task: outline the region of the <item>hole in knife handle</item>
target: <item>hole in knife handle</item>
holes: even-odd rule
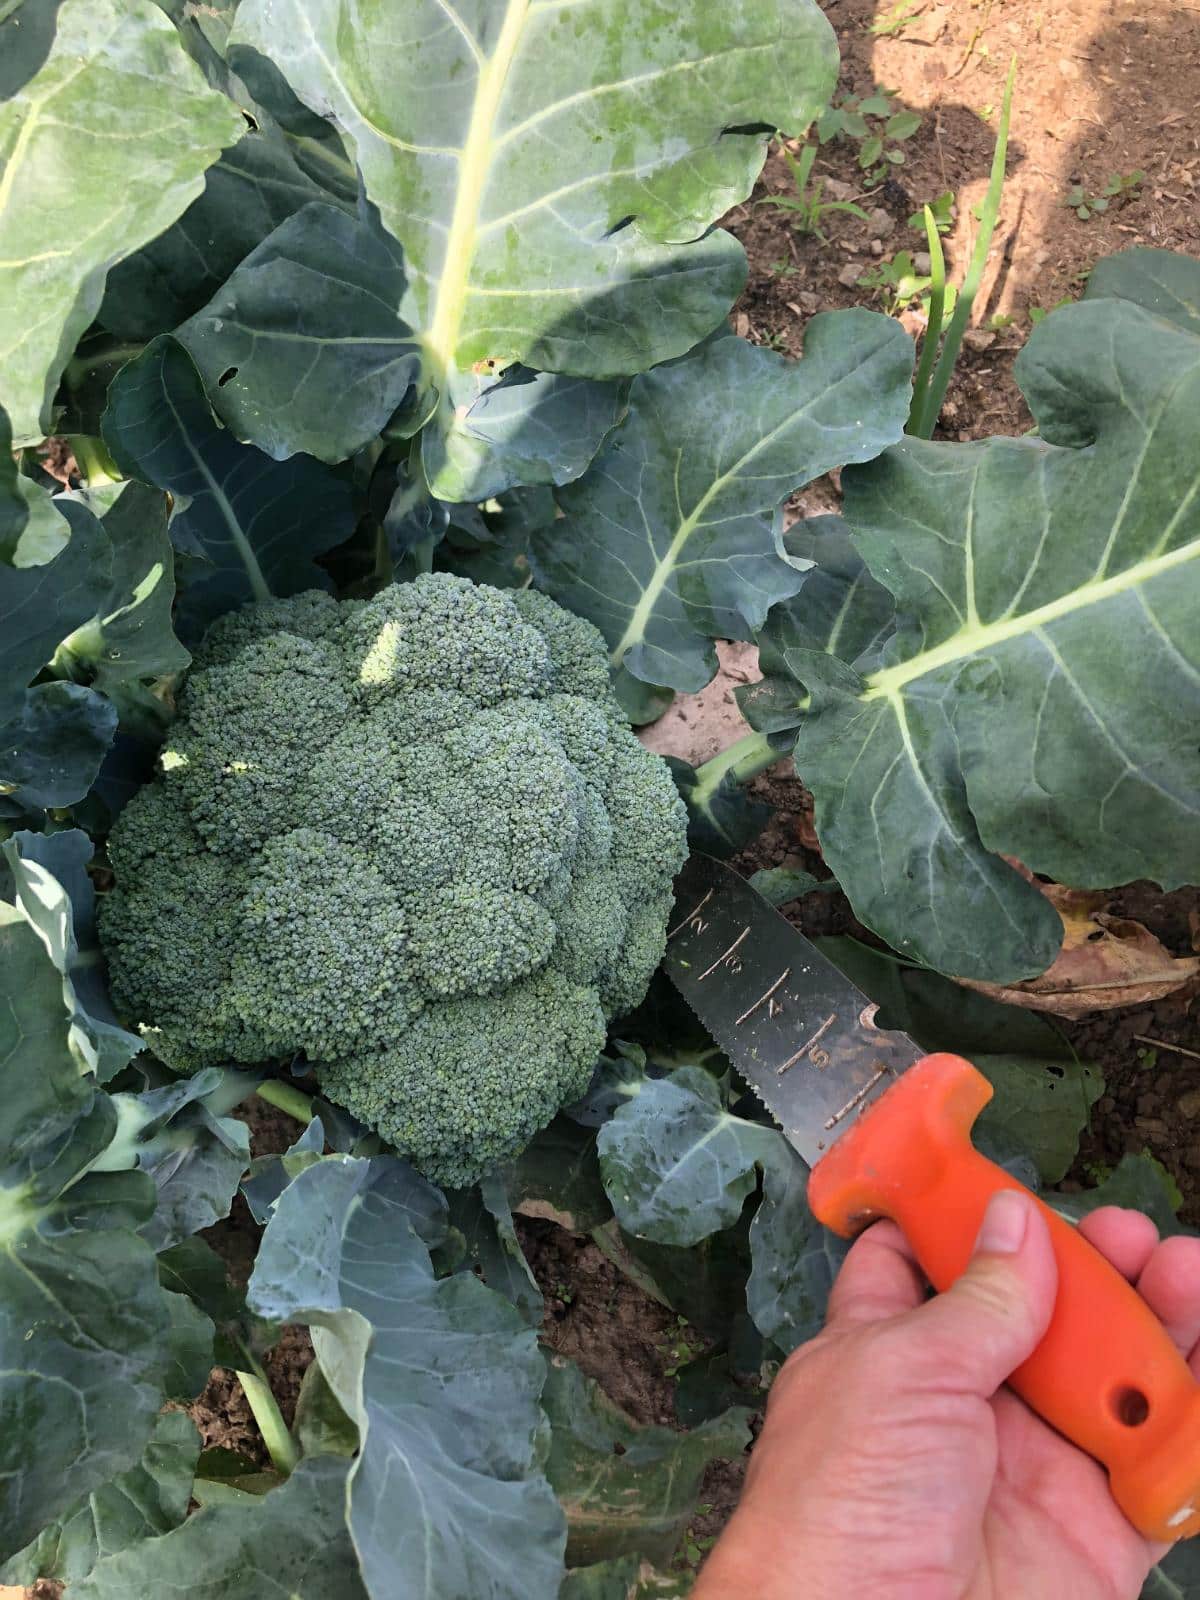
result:
[[[1136,1427],[1145,1423],[1149,1416],[1150,1406],[1148,1398],[1141,1389],[1133,1385],[1122,1385],[1114,1391],[1111,1400],[1113,1414],[1122,1425],[1129,1427]]]

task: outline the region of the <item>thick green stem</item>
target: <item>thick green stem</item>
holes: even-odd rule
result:
[[[67,441],[71,448],[81,475],[88,487],[94,488],[120,481],[122,474],[100,438],[88,435],[67,435]]]
[[[262,1371],[259,1367],[256,1371],[237,1370],[236,1374],[273,1463],[284,1476],[290,1475],[299,1462],[299,1450],[284,1421],[277,1402]]]
[[[929,438],[937,422],[985,267],[999,213],[1004,181],[1009,127],[1017,63],[1015,56],[1011,62],[1005,89],[988,190],[980,211],[980,226],[975,246],[934,372],[921,401],[920,416],[910,414],[908,432],[916,437]]]
[[[272,1078],[258,1085],[255,1092],[259,1098],[306,1125],[312,1121],[314,1115],[310,1097],[300,1090],[279,1079]]]
[[[771,744],[766,734],[755,732],[747,735],[696,769],[697,785],[692,794],[701,797],[715,792],[725,778],[730,777],[735,784],[743,784],[785,757],[787,752]]]

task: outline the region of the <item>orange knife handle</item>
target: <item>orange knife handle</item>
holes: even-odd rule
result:
[[[1131,1522],[1147,1537],[1170,1541],[1200,1532],[1200,1388],[1163,1327],[1131,1285],[1064,1219],[1043,1205],[1058,1262],[1059,1286],[1052,1322],[1037,1350],[1011,1376],[1009,1383],[1043,1419],[1108,1468],[1113,1497]],[[823,1224],[848,1237],[874,1219],[888,1216],[901,1226],[932,1285],[941,1292],[957,1279],[970,1259],[986,1205],[995,1191],[1023,1186],[973,1148],[969,1137],[974,1120],[993,1093],[989,1083],[969,1062],[947,1053],[927,1056],[903,1074],[817,1164],[808,1183],[811,1210]]]

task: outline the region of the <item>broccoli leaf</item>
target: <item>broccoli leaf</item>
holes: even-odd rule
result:
[[[402,249],[367,215],[354,218],[330,204],[311,203],[286,220],[244,258],[207,304],[174,333],[194,358],[218,414],[234,435],[280,461],[301,452],[333,464],[355,453],[380,432],[420,374],[420,344],[399,311],[407,287]]]
[[[102,1559],[145,1540],[165,1534],[182,1523],[187,1512],[200,1442],[196,1427],[186,1413],[177,1411],[159,1414],[140,1461],[88,1495],[81,1502],[43,1530],[36,1541],[0,1567],[0,1579],[6,1583],[31,1585],[40,1577],[72,1585],[84,1578]]]
[[[427,428],[421,436],[422,463],[431,494],[450,502],[480,502],[517,486],[560,485],[579,477],[592,459],[605,436],[621,419],[627,402],[628,384],[620,381],[598,382],[533,371],[516,363],[497,378],[472,372],[453,375],[449,382],[450,415],[438,426]]]
[[[111,547],[111,582],[95,614],[63,640],[55,654],[54,669],[98,689],[115,705],[123,731],[157,741],[170,715],[169,706],[151,692],[155,680],[183,673],[191,658],[174,634],[173,609],[175,594],[173,551],[167,531],[169,508],[167,496],[136,481],[118,485],[111,504],[99,514]]]
[[[564,1507],[568,1528],[567,1560],[576,1567],[630,1554],[667,1565],[692,1514],[703,1473],[711,1460],[740,1456],[750,1442],[749,1410],[735,1407],[685,1434],[667,1427],[638,1427],[571,1361],[551,1359],[543,1400],[554,1431],[545,1471]]]
[[[0,367],[3,371],[3,394],[18,444],[35,442],[51,430],[51,404],[58,378],[73,348],[100,306],[107,268],[172,223],[200,191],[204,171],[245,127],[235,106],[209,88],[181,46],[173,25],[150,0],[63,0],[50,53],[35,75],[0,107],[1,200],[6,259],[0,267]],[[72,203],[65,207],[44,179],[52,171],[71,173]]]
[[[82,830],[72,829],[53,834],[15,833],[1,849],[0,890],[20,907],[28,922],[38,933],[62,979],[63,1002],[71,1018],[70,1046],[81,1071],[93,1071],[101,1084],[109,1081],[143,1048],[140,1038],[121,1027],[108,997],[94,921],[95,894],[86,869],[93,856],[93,843]]]
[[[465,1595],[520,1600],[551,1600],[561,1583],[564,1531],[561,1511],[535,1463],[542,1423],[538,1400],[545,1374],[535,1335],[512,1306],[468,1272],[437,1281],[427,1252],[446,1232],[437,1192],[395,1157],[359,1159],[333,1155],[302,1171],[280,1197],[266,1230],[249,1289],[250,1304],[264,1317],[311,1324],[318,1358],[341,1405],[361,1431],[362,1450],[350,1469],[349,1523],[368,1593],[383,1600],[456,1600]]]
[[[303,1459],[284,1485],[263,1496],[246,1495],[235,1502],[205,1507],[165,1537],[147,1540],[99,1562],[88,1577],[72,1588],[72,1600],[118,1600],[185,1591],[194,1600],[245,1600],[246,1595],[286,1594],[290,1600],[367,1600],[344,1517],[348,1460],[329,1457]]]
[[[7,507],[0,510],[0,535],[14,538],[6,559],[0,559],[0,792],[26,808],[67,806],[81,799],[93,781],[116,728],[116,707],[89,687],[65,682],[44,682],[28,687],[52,657],[63,639],[95,615],[112,583],[112,551],[108,537],[95,516],[83,504],[63,499],[58,503],[71,537],[51,560],[26,566],[26,541],[33,530],[23,495],[19,511],[10,496]]]
[[[136,1166],[153,1177],[158,1193],[156,1209],[141,1231],[156,1251],[166,1249],[228,1215],[234,1193],[249,1162],[249,1132],[245,1124],[220,1112],[233,1095],[244,1098],[256,1081],[245,1074],[208,1068],[190,1077],[172,1081],[139,1094],[123,1093],[112,1096],[118,1117],[117,1133],[101,1161],[104,1171]],[[205,1103],[211,1096],[216,1106]]]
[[[623,1230],[668,1245],[689,1247],[736,1222],[762,1171],[764,1197],[749,1231],[752,1271],[747,1286],[747,1308],[762,1335],[789,1350],[819,1330],[829,1290],[846,1246],[815,1222],[806,1201],[807,1168],[776,1129],[731,1115],[724,1109],[717,1083],[701,1068],[683,1067],[666,1079],[645,1079],[638,1094],[620,1107],[598,1135],[601,1171],[609,1199]]]
[[[91,1074],[82,1074],[68,1042],[74,1019],[64,1001],[63,977],[46,951],[42,936],[16,907],[0,901],[0,1391],[0,1475],[6,1487],[0,1514],[0,1559],[22,1548],[67,1507],[139,1459],[161,1400],[161,1376],[166,1357],[167,1311],[151,1249],[135,1232],[153,1210],[153,1186],[143,1174],[89,1172],[114,1131],[115,1112]]]
[[[136,353],[137,345],[199,311],[253,248],[308,202],[330,199],[322,187],[300,169],[284,135],[268,125],[246,133],[207,170],[203,192],[173,226],[110,271],[97,321],[120,340],[136,342],[125,357]]]
[[[852,310],[815,316],[807,327],[804,359],[796,362],[732,337],[714,338],[692,354],[634,380],[627,419],[611,436],[587,473],[558,496],[567,520],[534,535],[532,551],[539,582],[559,600],[597,624],[610,644],[612,664],[647,682],[696,692],[716,671],[715,638],[749,638],[761,626],[771,606],[798,590],[804,575],[777,545],[774,512],[788,493],[838,464],[866,460],[900,437],[909,406],[912,342],[895,321],[868,311]]]
[[[449,1194],[449,1224],[462,1235],[465,1245],[464,1264],[468,1270],[477,1266],[488,1286],[508,1299],[532,1328],[540,1328],[545,1310],[543,1296],[525,1257],[515,1231],[508,1195],[502,1178],[494,1173],[486,1176],[474,1188]]]
[[[1003,857],[1066,883],[1095,887],[1147,877],[1168,887],[1200,878],[1200,749],[1193,734],[1200,715],[1200,530],[1193,418],[1200,393],[1200,337],[1125,300],[1100,298],[1065,308],[1036,328],[1016,369],[1041,435],[957,445],[909,439],[845,475],[846,515],[867,568],[896,597],[896,632],[872,665],[813,652],[797,667],[814,699],[798,730],[796,768],[813,792],[822,850],[861,919],[897,949],[943,972],[1007,983],[1041,973],[1059,949],[1062,923],[1051,906]],[[1200,294],[1200,265],[1192,263],[1191,280]]]
[[[178,600],[182,631],[194,638],[215,615],[248,601],[330,586],[312,558],[342,542],[354,527],[351,487],[322,464],[302,454],[281,463],[234,439],[212,415],[199,374],[186,350],[169,336],[161,336],[121,370],[111,388],[103,428],[105,440],[123,469],[170,492],[179,502],[170,530],[175,547],[202,558],[202,564],[189,564],[188,580]]]
[[[337,0],[242,0],[232,39],[273,59],[306,106],[334,118],[354,144],[365,187],[391,234],[404,241],[435,382],[488,360],[598,378],[624,375],[680,353],[718,324],[740,287],[744,268],[740,245],[709,225],[749,192],[762,161],[768,127],[801,132],[826,100],[837,70],[833,32],[810,0],[745,0],[694,20],[686,11],[664,29],[650,0],[589,0],[567,7],[497,6],[474,0],[450,15],[434,0],[362,12],[348,34]]]
[[[1127,300],[1173,323],[1188,334],[1200,335],[1200,309],[1196,297],[1198,274],[1194,258],[1178,252],[1140,247],[1134,247],[1098,260],[1089,275],[1083,298],[1087,300],[1113,298]]]

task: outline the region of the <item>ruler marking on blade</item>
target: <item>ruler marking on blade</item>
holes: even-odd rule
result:
[[[762,996],[738,1017],[735,1022],[735,1027],[740,1027],[764,1002],[768,1003],[768,1017],[772,1018],[781,1014],[783,1007],[782,1002],[776,1002],[773,998],[775,993],[790,975],[792,969],[788,966]]]
[[[818,1051],[810,1055],[819,1041],[837,1019],[836,1011],[829,1015],[810,1038],[790,1057],[775,1069],[777,1075],[781,1076],[807,1055],[818,1070],[829,1064],[829,1055],[823,1051]]]
[[[712,897],[715,891],[711,887],[694,909],[673,929],[667,935],[668,943],[691,924],[693,931],[699,933],[705,931],[707,925],[703,920],[695,921],[702,909]]]
[[[742,962],[735,957],[735,953],[744,940],[748,937],[751,928],[748,923],[729,947],[697,978],[697,982],[701,982],[708,978],[718,967],[728,964],[730,970],[736,974],[742,971]]]
[[[677,906],[670,928],[664,968],[737,1070],[784,1130],[791,1143],[811,1165],[885,1093],[897,1076],[921,1057],[921,1049],[903,1033],[877,1026],[875,1003],[728,865],[694,854],[676,880]]]
[[[842,1119],[856,1108],[870,1093],[882,1078],[886,1076],[889,1069],[885,1066],[879,1066],[869,1081],[839,1110],[826,1120],[824,1126],[827,1131],[831,1131]]]

